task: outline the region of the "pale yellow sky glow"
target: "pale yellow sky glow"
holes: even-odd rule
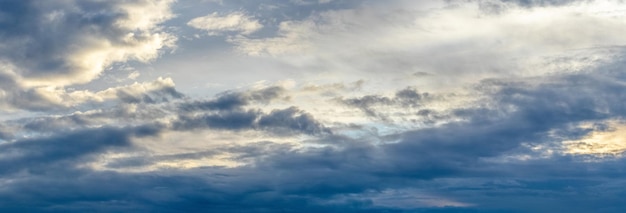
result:
[[[592,131],[581,139],[566,141],[563,142],[566,148],[565,153],[577,155],[594,155],[600,157],[611,157],[622,156],[626,149],[626,123],[622,121],[613,121],[608,124],[608,130],[602,130]]]

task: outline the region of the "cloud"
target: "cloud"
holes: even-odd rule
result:
[[[566,153],[577,155],[589,155],[595,157],[619,157],[626,152],[626,145],[623,136],[624,126],[619,122],[607,122],[608,124],[601,123],[599,124],[592,124],[592,127],[586,127],[591,129],[594,131],[591,131],[581,139],[569,141],[563,141],[564,146],[566,146]]]
[[[148,62],[158,57],[162,49],[174,47],[175,36],[165,31],[160,24],[174,16],[169,9],[173,1],[169,0],[148,1],[144,0],[122,1],[77,1],[71,0],[56,2],[19,1],[5,1],[0,4],[0,77],[3,84],[0,88],[0,107],[7,110],[23,110],[44,111],[64,109],[75,104],[80,92],[70,94],[66,91],[68,86],[87,83],[100,77],[104,70],[115,64],[133,61]]]
[[[625,42],[622,36],[623,23],[618,21],[621,13],[611,9],[624,7],[617,1],[579,1],[569,4],[557,4],[553,6],[537,6],[532,9],[516,3],[496,2],[506,8],[506,12],[496,14],[486,11],[475,1],[423,1],[419,2],[393,1],[383,5],[369,2],[346,8],[319,10],[301,19],[285,19],[276,23],[274,33],[256,37],[232,37],[225,39],[234,45],[235,51],[294,67],[308,77],[320,79],[324,77],[356,80],[356,76],[361,79],[375,79],[388,88],[401,83],[406,86],[418,84],[425,90],[446,90],[477,82],[485,78],[503,78],[517,76],[535,76],[551,73],[581,71],[613,57],[616,46]],[[420,76],[408,78],[409,73],[431,73],[426,77]]]
[[[341,99],[337,100],[342,103],[349,106],[355,107],[361,110],[367,115],[371,117],[378,118],[385,120],[389,119],[385,116],[376,112],[372,107],[379,106],[389,106],[398,105],[406,107],[420,107],[423,103],[433,99],[429,93],[420,93],[414,88],[409,87],[402,90],[397,91],[394,97],[387,97],[376,95],[369,95],[357,98],[353,98]]]
[[[88,155],[104,151],[109,148],[131,146],[131,137],[136,136],[140,137],[154,135],[158,134],[160,130],[155,126],[147,126],[133,127],[122,129],[104,127],[93,129],[88,129],[69,132],[59,133],[49,137],[41,138],[19,140],[14,142],[1,144],[4,154],[0,161],[1,168],[0,173],[7,175],[18,172],[36,173],[47,172],[54,169],[61,164],[61,166],[75,166],[81,162],[81,158]]]
[[[85,83],[97,78],[104,68],[114,63],[135,60],[146,62],[157,57],[159,49],[173,45],[174,37],[158,28],[158,24],[172,17],[169,7],[172,1],[166,0],[152,1],[136,0],[134,1],[74,1],[52,2],[20,1],[6,1],[2,3],[1,9],[2,18],[0,23],[3,32],[0,37],[3,41],[0,50],[0,57],[3,63],[14,67],[11,71],[16,77],[15,81],[26,87],[47,86],[64,86],[79,83]]]
[[[13,137],[11,131],[10,133],[10,129],[9,129],[5,126],[4,125],[0,125],[0,140],[5,140],[9,139]]]
[[[501,0],[501,2],[505,2],[508,3],[510,2],[525,6],[551,6],[568,4],[578,2],[583,2],[579,0]]]
[[[197,100],[184,102],[178,105],[179,115],[178,119],[173,122],[173,128],[177,130],[185,130],[203,128],[209,128],[231,130],[237,131],[254,129],[267,131],[273,134],[280,135],[290,135],[296,133],[301,133],[315,135],[325,133],[330,133],[330,130],[317,120],[310,114],[293,106],[285,109],[274,109],[270,112],[266,113],[254,106],[261,104],[267,105],[276,100],[285,100],[289,99],[288,92],[284,87],[278,86],[266,87],[239,92],[235,91],[227,91],[219,94],[212,100],[197,101]]]
[[[514,156],[538,154],[527,146],[541,145],[558,148],[557,140],[583,138],[584,134],[566,135],[581,122],[603,122],[607,119],[623,116],[626,112],[617,93],[624,90],[619,72],[612,73],[609,67],[594,72],[553,76],[548,79],[521,79],[528,82],[500,80],[483,81],[477,88],[489,97],[489,105],[469,105],[454,111],[461,121],[421,129],[399,132],[393,140],[376,143],[337,134],[318,134],[316,140],[327,142],[325,146],[301,146],[297,144],[277,144],[272,142],[246,143],[233,143],[209,150],[195,150],[191,153],[120,158],[107,164],[110,168],[130,168],[156,164],[161,161],[195,159],[231,153],[231,159],[245,161],[247,165],[231,167],[198,167],[187,169],[163,169],[146,172],[108,172],[86,168],[77,169],[77,165],[115,148],[140,147],[142,143],[129,141],[128,137],[162,134],[170,130],[152,126],[145,128],[102,128],[65,133],[45,139],[23,140],[4,145],[7,150],[15,150],[6,161],[54,172],[34,172],[17,179],[17,167],[5,167],[4,171],[13,182],[0,190],[0,195],[8,203],[2,208],[16,208],[15,203],[30,203],[32,210],[52,208],[67,211],[78,211],[91,208],[111,210],[147,210],[169,208],[173,211],[207,209],[223,212],[238,211],[264,212],[278,209],[295,212],[339,210],[349,212],[409,211],[440,212],[452,211],[501,212],[517,210],[524,212],[541,211],[557,207],[583,212],[596,208],[595,203],[575,194],[598,193],[606,205],[616,205],[622,202],[610,197],[623,192],[620,186],[604,192],[594,190],[611,188],[607,183],[622,185],[617,179],[624,174],[616,168],[624,161],[620,157],[614,161],[585,162],[565,153],[527,160]],[[200,122],[196,128],[231,129],[265,129],[271,132],[292,131],[316,134],[321,128],[311,116],[295,108],[278,109],[267,113],[235,107],[189,111],[198,114],[195,121]],[[414,89],[400,89],[390,100],[397,100],[396,107],[412,107],[400,101],[417,97]],[[408,206],[401,202],[409,198],[418,199],[420,206]],[[80,181],[67,182],[66,174],[80,177]],[[577,208],[569,208],[562,203],[577,201]],[[559,202],[548,205],[549,196],[557,197]],[[34,161],[38,156],[47,156],[45,161]],[[9,194],[21,191],[19,199]],[[65,188],[61,191],[52,191],[53,186]],[[515,203],[510,198],[522,199],[523,203]],[[586,170],[591,165],[602,169]],[[103,178],[108,179],[106,187],[102,185]],[[50,201],[54,204],[36,202],[38,200]],[[531,207],[528,203],[545,204]],[[574,176],[576,180],[562,182]],[[247,90],[241,94],[255,93]],[[74,146],[59,146],[69,143]]]
[[[64,90],[52,91],[47,91],[47,97],[54,97],[56,101],[47,100],[41,103],[41,108],[37,109],[49,113],[45,115],[36,116],[30,115],[21,118],[6,120],[7,126],[13,133],[11,139],[17,139],[31,135],[47,135],[58,132],[88,128],[96,128],[102,126],[111,126],[138,125],[155,122],[167,123],[168,114],[176,114],[172,110],[174,104],[185,100],[186,96],[176,90],[173,81],[168,78],[159,78],[153,82],[129,84],[125,86],[113,87],[102,91],[94,92],[87,90],[78,90],[69,92]],[[30,105],[19,105],[12,103],[23,109]],[[28,99],[19,99],[28,104]]]
[[[194,101],[189,103],[185,103],[181,104],[180,109],[185,111],[206,110],[230,110],[239,108],[243,107],[252,103],[259,103],[266,104],[270,102],[283,96],[286,91],[283,87],[274,86],[256,90],[252,90],[243,92],[227,91],[219,94],[217,98],[213,100],[207,101]]]
[[[277,36],[268,38],[252,39],[244,37],[231,37],[228,41],[236,44],[237,49],[246,54],[255,56],[270,55],[280,55],[294,53],[302,53],[303,51],[310,50],[311,46],[307,39],[312,35],[310,28],[316,27],[314,23],[287,21],[280,23],[278,33],[277,31]]]
[[[522,197],[530,202],[544,203],[548,196],[536,198],[526,197],[524,193],[531,194],[546,190],[556,195],[568,192],[549,181],[541,186],[532,185],[516,186],[517,193],[508,188],[472,189],[455,188],[454,181],[476,178],[528,179],[531,183],[536,178],[558,182],[561,178],[585,176],[584,181],[568,183],[569,190],[580,192],[591,190],[599,180],[611,175],[601,170],[588,171],[582,168],[590,165],[580,159],[558,151],[562,138],[581,138],[585,134],[572,134],[586,130],[575,128],[570,133],[569,128],[583,122],[606,122],[607,118],[623,117],[625,112],[617,93],[623,89],[622,79],[616,80],[615,76],[606,78],[607,72],[599,71],[594,73],[557,76],[537,83],[537,79],[528,79],[533,85],[505,81],[483,82],[484,86],[494,89],[490,96],[495,107],[470,107],[466,109],[458,109],[457,114],[467,120],[443,125],[400,133],[401,140],[378,146],[372,146],[356,143],[346,143],[336,148],[328,147],[286,154],[282,152],[272,160],[263,161],[283,171],[289,171],[296,168],[300,172],[329,170],[338,172],[337,176],[348,177],[355,173],[366,176],[359,179],[380,178],[391,180],[426,180],[425,186],[437,182],[445,185],[434,190],[450,195],[468,203],[479,202],[481,206],[461,208],[465,211],[490,211],[518,210],[524,212],[543,211],[563,204],[553,204],[549,207],[532,206],[526,207],[522,204],[507,202],[506,198],[490,197],[482,192],[499,193],[505,197]],[[338,194],[349,192],[354,194],[363,189],[380,190],[376,187],[393,188],[397,186],[380,183],[359,183],[353,188],[341,188],[339,183],[324,179],[316,181],[321,184],[308,189],[325,189]],[[550,156],[539,157],[542,148],[535,150],[529,147],[542,146],[554,151]],[[571,210],[583,212],[594,208],[590,201]],[[596,162],[593,166],[616,166],[613,161]],[[477,193],[486,200],[462,199]],[[564,194],[563,203],[579,199]],[[607,202],[618,202],[610,197],[614,194],[606,193]],[[529,159],[514,157],[527,155],[538,157]],[[396,187],[408,187],[407,182]],[[333,138],[334,145],[341,140]],[[449,183],[451,188],[445,188]],[[557,188],[545,189],[552,186]]]
[[[136,125],[155,122],[167,125],[173,122],[176,129],[195,129],[210,128],[234,130],[241,130],[252,129],[281,131],[281,134],[293,131],[300,131],[313,134],[327,131],[322,124],[314,120],[311,115],[295,108],[285,109],[285,113],[279,115],[280,110],[267,114],[256,108],[259,104],[266,105],[274,101],[286,98],[286,89],[276,86],[248,90],[239,92],[233,91],[227,91],[210,100],[193,99],[177,91],[173,82],[170,78],[159,78],[153,82],[139,83],[110,88],[102,91],[94,92],[83,90],[69,92],[61,91],[57,94],[60,100],[65,100],[57,105],[57,110],[68,109],[79,109],[66,114],[28,117],[8,121],[7,126],[15,133],[13,139],[20,138],[27,135],[47,135],[55,132],[102,126],[113,126]],[[293,123],[278,124],[274,123],[270,119],[281,119],[280,116],[292,116],[281,118]],[[50,104],[44,104],[46,110],[50,110]],[[260,126],[257,121],[262,118],[264,123]],[[248,110],[244,108],[253,108]]]
[[[299,133],[309,134],[313,135],[331,132],[309,114],[295,107],[291,107],[279,110],[274,110],[269,113],[264,113],[258,110],[248,110],[236,109],[228,111],[219,111],[206,113],[196,116],[180,116],[173,124],[173,128],[177,130],[187,130],[201,128],[210,128],[231,130],[236,131],[254,129],[264,130],[270,133],[280,135]]]
[[[209,25],[205,31],[219,36],[208,39],[225,39],[247,54],[228,59],[242,65],[255,60],[264,61],[243,75],[233,74],[234,68],[215,75],[257,78],[255,70],[287,69],[299,78],[271,87],[262,82],[245,89],[228,89],[208,99],[181,93],[174,83],[186,85],[175,76],[124,85],[104,80],[81,86],[74,79],[54,85],[37,84],[36,77],[44,74],[23,72],[24,67],[46,64],[37,60],[16,63],[18,56],[9,56],[0,67],[0,96],[4,107],[42,112],[0,113],[0,211],[55,212],[113,211],[168,212],[188,211],[243,212],[552,212],[557,209],[569,212],[622,212],[626,186],[622,137],[626,112],[624,64],[620,33],[620,11],[607,12],[603,9],[623,7],[615,1],[576,1],[391,1],[382,3],[373,1],[301,1],[321,10],[309,13],[308,9],[298,16],[287,13],[294,4],[262,1],[277,6],[272,10],[259,9],[253,17],[242,13],[235,24]],[[0,4],[12,8],[62,8],[58,14],[86,14],[87,19],[101,24],[73,25],[68,28],[91,29],[112,41],[122,31],[135,27],[138,33],[167,33],[161,25],[170,14],[168,1],[69,1],[51,3],[28,1]],[[208,15],[211,21],[227,20],[230,7]],[[164,9],[152,17],[144,19],[141,13],[146,5]],[[51,74],[63,79],[78,71],[50,70]],[[63,63],[65,48],[53,49],[41,56],[58,55]],[[68,39],[76,39],[80,50],[84,36],[71,34]],[[246,22],[264,24],[257,29],[244,27]],[[18,14],[0,15],[0,24],[12,17]],[[135,60],[127,56],[108,65]],[[187,17],[166,24],[186,24]],[[194,70],[204,69],[221,70],[210,66],[196,66]],[[0,34],[2,38],[17,40],[18,36]],[[202,8],[193,8],[192,13],[208,13]],[[323,77],[308,79],[308,71]],[[197,52],[175,55],[184,59]],[[502,8],[484,8],[487,2]],[[258,3],[245,3],[245,11]],[[149,75],[141,67],[141,78]],[[61,39],[59,45],[71,42]],[[67,30],[79,34],[82,30]]]
[[[187,25],[199,29],[206,31],[210,35],[219,35],[228,32],[234,32],[239,33],[243,35],[248,35],[257,31],[264,27],[258,20],[257,20],[241,12],[237,12],[231,13],[227,15],[221,16],[217,12],[204,16],[195,18],[188,22]]]
[[[283,205],[291,211],[342,209],[349,211],[462,211],[493,212],[513,210],[540,211],[554,207],[566,207],[559,203],[542,208],[550,195],[530,196],[526,194],[547,193],[560,197],[563,202],[582,199],[567,192],[592,193],[596,187],[611,188],[600,184],[601,180],[620,185],[613,177],[621,177],[622,171],[610,170],[624,160],[617,155],[612,160],[586,161],[576,153],[567,153],[564,142],[585,139],[587,133],[600,130],[583,128],[579,124],[612,122],[626,115],[619,92],[624,90],[624,76],[620,73],[621,62],[615,62],[587,72],[555,75],[541,78],[493,79],[483,81],[474,87],[486,99],[479,99],[484,104],[467,104],[450,111],[456,119],[444,124],[400,131],[389,135],[358,136],[338,133],[327,127],[311,114],[294,107],[262,111],[256,107],[293,94],[281,87],[269,87],[238,92],[228,91],[206,101],[180,100],[164,105],[139,102],[129,102],[161,108],[163,117],[173,116],[170,125],[148,125],[157,119],[140,119],[134,122],[147,124],[136,128],[98,127],[97,122],[89,128],[41,135],[42,139],[18,139],[6,145],[6,161],[38,170],[7,187],[4,192],[26,191],[24,202],[53,199],[55,194],[68,200],[55,200],[55,207],[64,210],[90,208],[115,209],[120,208],[113,200],[122,196],[123,188],[132,187],[137,194],[125,194],[126,208],[150,210],[158,203],[189,208],[213,208],[220,211],[275,209],[275,205]],[[248,129],[296,141],[290,144],[280,144],[270,141],[246,143],[237,140],[227,144],[197,138],[207,138],[193,133],[193,141],[216,146],[197,149],[186,148],[188,141],[176,137],[177,145],[188,152],[152,154],[147,147],[152,146],[167,150],[170,141],[166,137],[134,143],[133,137],[188,132],[193,129],[205,129],[224,137],[229,134],[244,134]],[[358,98],[364,106],[379,105],[406,110],[417,106],[433,95],[417,92],[416,88],[403,88],[389,96],[371,96],[377,98]],[[178,167],[166,163],[199,160],[206,161],[218,158],[241,163],[233,166]],[[96,192],[83,190],[102,180],[96,177],[104,175],[122,187]],[[94,122],[93,118],[76,116],[59,119],[57,126],[82,126],[84,121]],[[60,185],[81,192],[89,198],[78,198],[66,193],[40,190]],[[612,196],[622,190],[599,193],[608,205],[619,203]],[[589,201],[579,201],[580,206],[571,210],[583,212],[597,207]],[[75,183],[64,182],[62,173],[81,176],[83,182]],[[419,206],[408,206],[399,201],[408,197],[419,199]],[[505,200],[512,197],[543,205],[529,206]],[[19,174],[17,167],[7,166],[3,172],[10,178]],[[230,205],[209,207],[197,203],[199,199]],[[104,158],[109,158],[101,168],[85,166]],[[99,116],[123,120],[127,115],[109,115],[105,113]],[[561,186],[557,182],[573,177],[580,179]],[[179,187],[185,183],[194,183],[202,189]],[[45,132],[48,127],[35,125],[26,127]],[[145,167],[154,168],[148,171],[120,172]],[[603,169],[587,171],[589,164]],[[45,203],[30,208],[51,208]],[[52,124],[53,119],[36,124]],[[313,139],[297,139],[301,134]],[[227,196],[215,201],[217,194]],[[146,180],[137,186],[136,179]],[[412,187],[421,191],[411,193]],[[74,146],[56,146],[62,143]],[[86,143],[84,138],[94,139]],[[446,207],[445,203],[458,207]]]
[[[120,87],[110,88],[96,93],[91,96],[87,96],[87,98],[92,98],[98,100],[119,100],[125,103],[136,103],[143,102],[148,103],[169,102],[169,100],[184,98],[184,95],[176,90],[174,82],[171,78],[163,78],[159,77],[158,79],[152,82],[144,83],[139,83],[135,82],[134,84]],[[69,95],[76,94],[78,96],[85,93],[79,92],[70,93]]]
[[[300,131],[307,134],[315,134],[330,133],[330,130],[326,128],[310,114],[303,111],[295,107],[291,107],[286,109],[278,110],[273,110],[266,115],[260,117],[258,121],[258,126],[265,128],[275,128],[279,131]]]
[[[175,85],[172,79],[160,77],[151,82],[140,83],[136,82],[130,85],[112,87],[101,91],[93,92],[89,90],[72,90],[64,88],[50,87],[40,87],[28,89],[20,89],[10,88],[14,85],[6,85],[9,91],[4,93],[3,101],[0,101],[4,108],[13,110],[18,109],[36,111],[47,111],[60,110],[72,108],[83,108],[88,105],[110,103],[160,103],[182,98],[185,96],[175,89]]]

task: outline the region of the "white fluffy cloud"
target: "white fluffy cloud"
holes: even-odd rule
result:
[[[218,35],[227,32],[235,32],[247,35],[260,30],[263,26],[259,21],[241,12],[236,12],[222,16],[216,12],[202,17],[198,17],[193,19],[187,23],[189,26],[206,31],[210,35]]]

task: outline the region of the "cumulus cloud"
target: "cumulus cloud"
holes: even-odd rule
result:
[[[174,37],[158,28],[158,24],[172,17],[169,6],[173,2],[168,0],[156,1],[136,0],[138,1],[112,1],[108,2],[94,1],[74,1],[52,2],[20,1],[6,1],[2,3],[2,37],[3,43],[0,53],[3,63],[13,67],[12,74],[16,76],[15,80],[28,87],[39,86],[63,86],[78,83],[86,83],[97,77],[105,68],[113,63],[134,60],[146,62],[157,57],[159,49],[173,45]]]
[[[167,0],[149,1],[137,0],[135,1],[72,1],[50,2],[24,1],[5,1],[0,4],[0,37],[2,41],[0,45],[0,74],[4,84],[0,87],[1,101],[5,108],[16,108],[26,110],[48,110],[66,107],[68,102],[73,102],[61,96],[67,96],[66,87],[90,82],[100,76],[106,68],[118,63],[123,63],[131,61],[148,62],[158,57],[162,49],[173,47],[176,37],[163,29],[159,24],[173,17],[170,8],[173,1]]]

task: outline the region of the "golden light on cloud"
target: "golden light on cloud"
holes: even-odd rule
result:
[[[566,148],[565,153],[569,154],[586,155],[609,156],[615,156],[620,155],[626,151],[626,123],[610,122],[611,129],[604,131],[595,131],[590,133],[582,139],[578,140],[565,141],[563,142]]]
[[[156,170],[166,168],[189,169],[203,167],[223,167],[232,168],[245,165],[246,164],[232,159],[234,156],[230,154],[220,154],[220,155],[203,158],[195,159],[185,159],[169,161],[163,161],[155,163],[151,168],[151,170]]]

